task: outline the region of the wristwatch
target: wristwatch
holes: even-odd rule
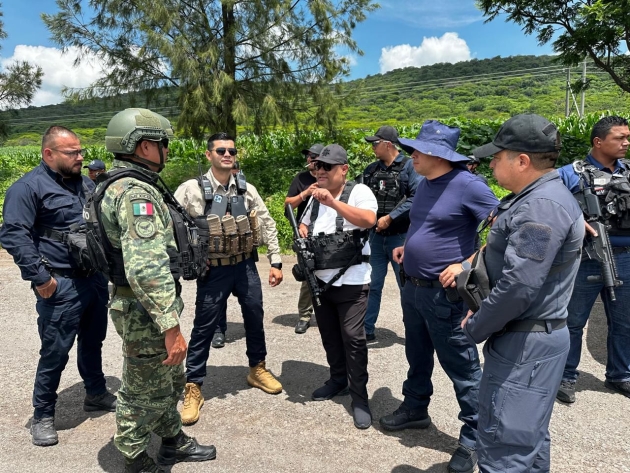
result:
[[[272,263],[271,266],[273,268],[280,270],[282,269],[282,263]]]
[[[470,270],[471,268],[471,264],[468,260],[464,260],[461,264],[462,270]]]

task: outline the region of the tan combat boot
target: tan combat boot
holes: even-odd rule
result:
[[[279,394],[282,390],[282,386],[271,373],[265,368],[265,361],[263,361],[254,367],[250,367],[250,372],[247,377],[247,381],[249,385],[260,389],[270,394]]]
[[[191,425],[198,421],[200,414],[200,410],[204,403],[204,399],[200,390],[200,385],[193,383],[186,383],[184,396],[183,407],[181,414],[182,425]]]

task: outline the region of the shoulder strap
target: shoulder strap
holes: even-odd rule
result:
[[[196,179],[202,191],[203,197],[206,203],[204,209],[204,215],[208,216],[211,210],[214,197],[214,192],[211,184],[204,174],[196,177]]]
[[[391,170],[395,172],[400,173],[410,158],[405,156],[404,155],[403,159],[398,162],[394,162],[391,167]]]
[[[320,204],[317,200],[313,199],[311,210],[311,221],[309,225],[309,235],[313,235],[314,224],[317,218]],[[345,185],[343,190],[340,196],[339,201],[347,204],[350,195],[352,190],[357,183],[354,181],[348,181]],[[336,220],[336,231],[343,231],[343,217],[337,215]]]

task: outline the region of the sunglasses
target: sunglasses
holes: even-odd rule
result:
[[[219,148],[215,148],[214,151],[219,155],[225,155],[226,151],[228,152],[231,157],[232,155],[232,157],[237,155],[237,149],[235,148],[228,148],[223,147]]]
[[[381,143],[385,143],[389,141],[383,140],[377,140],[379,141],[375,141],[371,143],[371,145],[373,148],[377,146],[377,145]]]
[[[314,164],[315,169],[318,170],[322,169],[327,172],[331,171],[334,166],[337,166],[337,164],[333,164],[319,161],[315,161]]]
[[[168,149],[169,145],[169,140],[168,138],[164,138],[160,140],[163,147]]]
[[[61,153],[72,158],[76,159],[79,155],[84,156],[87,154],[87,149],[82,149],[69,151],[65,151],[59,149],[49,148],[53,150]]]

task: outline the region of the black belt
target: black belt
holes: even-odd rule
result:
[[[505,332],[543,332],[550,333],[555,330],[563,328],[567,325],[566,319],[538,320],[527,319],[525,320],[516,320],[508,323],[499,333],[501,334]]]
[[[626,253],[630,253],[630,247],[613,247],[612,250],[613,254],[619,254]]]
[[[407,276],[408,280],[412,282],[412,284],[419,287],[434,288],[441,288],[444,286],[438,281],[440,280],[429,280],[417,278],[409,276]]]
[[[77,269],[51,268],[50,271],[51,275],[56,276],[67,278],[84,278],[89,277],[94,273],[91,271]]]
[[[208,261],[210,261],[210,266],[214,267],[227,266],[235,265],[241,262],[254,256],[252,251],[249,253],[244,253],[230,256],[222,258],[212,258]]]

